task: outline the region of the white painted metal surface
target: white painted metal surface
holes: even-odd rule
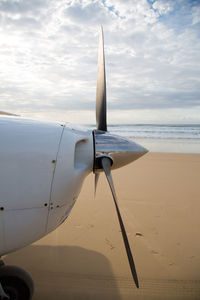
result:
[[[58,155],[57,160],[52,188],[49,214],[48,218],[47,231],[51,231],[61,223],[65,220],[73,206],[78,196],[84,179],[88,173],[92,171],[93,167],[93,141],[91,133],[84,132],[76,130],[66,127],[63,134]]]
[[[92,135],[67,128],[64,124],[58,123],[42,122],[34,120],[4,116],[0,118],[0,188],[1,192],[0,201],[0,255],[7,253],[24,246],[40,238],[48,232],[54,229],[63,221],[73,205],[78,195],[82,182],[84,178],[92,168],[93,156]]]

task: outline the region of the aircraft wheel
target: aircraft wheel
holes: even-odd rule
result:
[[[0,282],[2,287],[9,300],[30,300],[33,294],[33,282],[30,276],[27,272],[20,268],[15,266],[4,266],[0,267]]]

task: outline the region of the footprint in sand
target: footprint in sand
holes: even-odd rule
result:
[[[153,250],[150,252],[155,255],[158,255],[159,253],[157,251]]]
[[[138,232],[134,235],[141,237],[143,237],[143,234],[139,232]]]
[[[88,224],[87,227],[89,229],[94,228],[94,225],[92,224]]]
[[[81,225],[75,225],[75,228],[81,229],[83,226]]]
[[[111,250],[115,249],[115,248],[110,241],[106,238],[105,240],[107,245],[109,246]]]

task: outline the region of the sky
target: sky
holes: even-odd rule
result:
[[[200,0],[180,0],[64,0],[0,0],[0,110],[17,114],[27,117],[41,118],[51,120],[65,121],[78,124],[95,124],[95,106],[99,28],[102,23],[104,30],[107,85],[108,124],[159,123],[163,124],[172,123],[185,123],[189,124],[200,123]]]

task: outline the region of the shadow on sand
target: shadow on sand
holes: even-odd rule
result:
[[[119,300],[121,299],[115,278],[112,272],[111,266],[107,258],[98,252],[74,246],[52,246],[32,245],[9,255],[4,258],[5,263],[19,266],[30,272],[35,284],[35,291],[33,300],[56,299],[62,300],[71,299],[104,299],[102,298]]]

